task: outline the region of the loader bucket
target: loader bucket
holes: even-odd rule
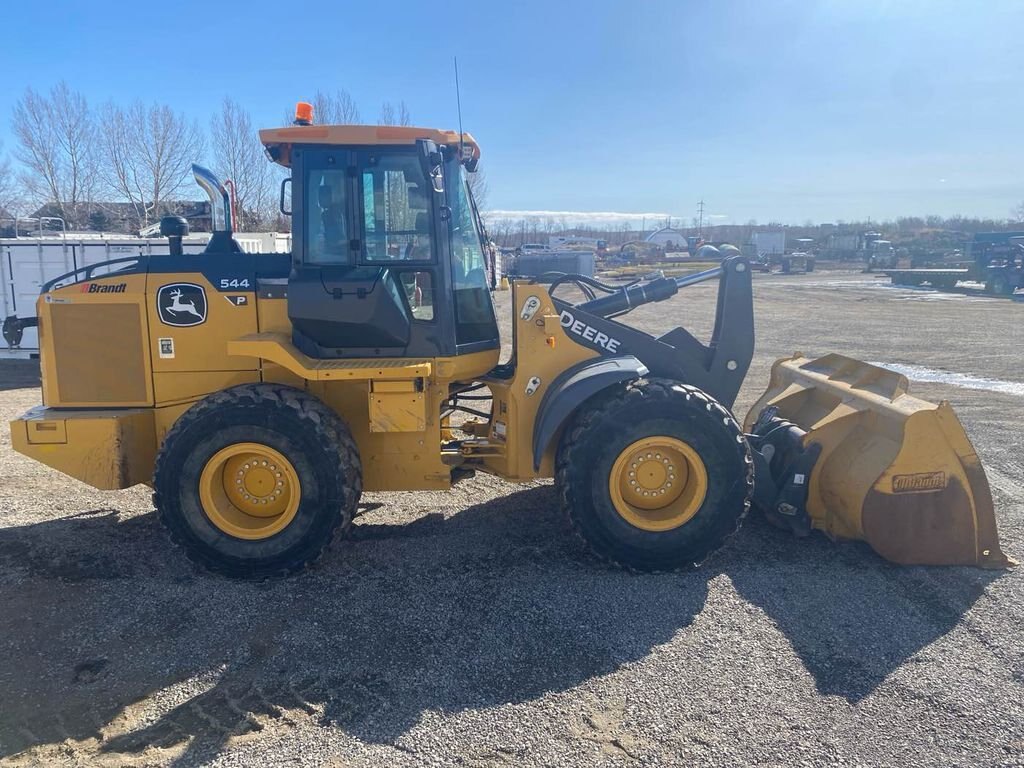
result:
[[[809,475],[790,473],[790,483],[806,484],[805,520],[832,538],[865,540],[880,556],[899,564],[972,565],[984,568],[1004,568],[1016,564],[1000,550],[990,488],[979,458],[949,403],[935,404],[907,395],[908,379],[896,372],[833,353],[814,360],[799,355],[774,363],[769,388],[747,416],[746,431],[765,434],[765,425],[795,435],[796,450],[811,459]],[[775,475],[781,462],[776,458],[771,471]],[[793,506],[781,507],[792,514]]]

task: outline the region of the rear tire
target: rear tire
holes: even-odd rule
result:
[[[738,424],[724,407],[699,389],[664,379],[641,380],[587,403],[564,432],[556,459],[556,483],[561,503],[575,531],[599,558],[637,571],[663,571],[698,565],[738,529],[748,510],[753,489],[753,465],[748,445]]]
[[[990,279],[988,287],[988,293],[999,296],[1010,295],[1015,291],[1014,290],[1009,280],[1005,275],[997,274]]]
[[[784,274],[789,274],[791,271],[791,264],[789,260],[783,260],[781,263],[781,272]]]
[[[205,568],[228,576],[261,578],[297,572],[316,560],[338,532],[350,526],[362,491],[361,466],[357,448],[346,425],[322,402],[303,391],[276,384],[243,385],[212,395],[190,408],[167,434],[157,460],[154,481],[154,503],[173,540],[184,549],[188,557]]]

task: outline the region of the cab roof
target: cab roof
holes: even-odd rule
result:
[[[274,161],[286,167],[290,167],[292,146],[299,145],[364,146],[371,145],[396,145],[413,144],[420,139],[430,140],[439,145],[459,146],[460,142],[472,155],[463,162],[476,162],[480,156],[479,146],[469,133],[460,134],[456,131],[406,126],[346,125],[314,125],[290,126],[259,131],[261,141]]]

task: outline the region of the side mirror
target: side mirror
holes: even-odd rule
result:
[[[433,141],[421,139],[416,142],[420,155],[421,166],[430,179],[434,193],[439,194],[444,192],[443,164],[444,158],[442,153]]]
[[[443,170],[442,165],[438,164],[436,165],[432,165],[430,173],[431,182],[435,193],[444,193],[444,187]]]
[[[292,179],[290,177],[283,180],[281,184],[279,206],[280,212],[284,215],[289,216],[293,215],[290,206],[286,208],[286,197],[290,205],[291,195],[291,189]]]

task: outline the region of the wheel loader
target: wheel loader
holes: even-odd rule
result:
[[[182,254],[183,221],[164,220],[170,253],[122,259],[78,269],[44,285],[38,304],[43,403],[10,424],[16,450],[101,490],[150,484],[160,520],[192,560],[223,575],[260,578],[301,570],[352,524],[363,491],[443,490],[479,471],[515,482],[554,478],[557,502],[597,557],[631,570],[662,571],[699,564],[737,530],[751,506],[800,536],[818,530],[835,539],[860,539],[894,562],[1004,567],[1012,563],[999,548],[991,495],[978,458],[949,404],[934,405],[909,396],[904,376],[839,355],[778,360],[767,391],[741,425],[731,411],[755,351],[750,264],[735,248],[707,249],[701,255],[721,265],[693,275],[613,284],[569,273],[512,283],[512,357],[504,363],[478,219],[467,182],[481,151],[469,133],[409,127],[316,125],[302,104],[296,124],[259,133],[270,160],[291,171],[281,190],[281,207],[294,221],[291,254],[244,254],[232,238],[231,207],[221,182],[197,165],[195,178],[211,197],[215,231],[204,254]],[[656,337],[632,327],[622,318],[642,304],[671,300],[691,285],[716,280],[718,293],[714,332],[706,343],[680,327]]]

